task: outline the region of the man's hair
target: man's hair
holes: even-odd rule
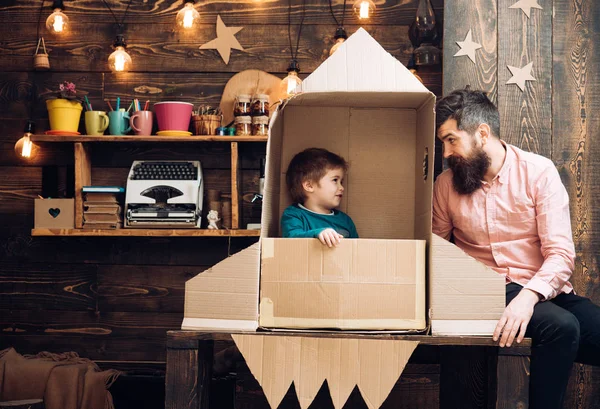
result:
[[[321,178],[326,175],[327,171],[335,169],[343,169],[345,173],[348,168],[348,163],[343,157],[321,148],[309,148],[293,156],[288,167],[286,175],[286,182],[293,201],[296,203],[303,203],[306,197],[302,184],[306,181],[318,183]]]
[[[436,105],[436,132],[444,122],[450,119],[455,119],[457,123],[457,129],[467,131],[470,135],[476,131],[480,124],[485,123],[489,125],[492,135],[498,138],[500,137],[500,119],[498,109],[488,98],[484,91],[470,90],[468,87],[464,89],[456,90],[439,100]]]

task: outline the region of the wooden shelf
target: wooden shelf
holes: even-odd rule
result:
[[[245,230],[241,229],[233,230],[184,229],[142,229],[128,228],[99,230],[85,229],[53,229],[39,228],[37,229],[32,229],[32,236],[93,236],[98,237],[102,236],[119,237],[258,237],[260,234],[260,230]]]
[[[172,137],[154,135],[148,136],[125,135],[123,136],[108,135],[96,136],[87,135],[67,136],[61,136],[40,134],[31,136],[31,140],[35,142],[81,142],[85,143],[90,142],[177,142],[267,142],[268,136],[227,136],[205,135],[181,136],[170,136]]]
[[[38,135],[31,136],[32,141],[55,143],[72,143],[74,147],[74,177],[75,181],[74,192],[74,229],[32,229],[32,236],[86,236],[135,237],[256,237],[260,236],[260,231],[240,229],[240,204],[241,196],[240,185],[241,171],[239,153],[239,143],[248,142],[267,142],[268,136],[225,136],[203,135],[170,137],[162,136],[136,136],[132,135],[118,136],[110,135],[94,136],[82,135],[72,136]],[[91,153],[94,143],[104,142],[144,142],[149,143],[164,142],[168,143],[213,142],[224,142],[230,144],[231,182],[231,230],[183,229],[138,229],[92,230],[83,229],[83,200],[82,187],[92,185],[92,158]]]

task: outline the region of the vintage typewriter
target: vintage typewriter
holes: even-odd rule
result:
[[[201,166],[199,161],[134,161],[130,170],[127,181],[125,211],[125,227],[144,228],[192,228],[200,226],[200,215],[202,210],[203,190],[203,180]]]

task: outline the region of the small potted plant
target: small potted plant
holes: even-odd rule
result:
[[[65,80],[59,87],[58,91],[51,91],[42,95],[47,95],[46,104],[48,111],[51,131],[77,133],[79,125],[82,109],[83,109],[81,100],[78,98],[75,84]]]

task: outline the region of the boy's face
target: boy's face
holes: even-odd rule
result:
[[[327,172],[317,183],[305,182],[305,188],[307,195],[307,202],[319,210],[326,211],[330,211],[339,206],[343,196],[344,188],[342,184],[344,176],[344,170],[340,168],[327,170]]]

